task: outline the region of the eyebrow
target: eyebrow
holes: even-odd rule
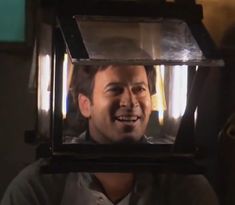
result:
[[[106,84],[104,88],[107,88],[113,86],[126,86],[126,84],[125,83],[117,82],[111,82],[107,84],[107,86]],[[130,85],[138,86],[139,85],[143,85],[147,87],[148,87],[148,84],[146,82],[142,81],[141,82],[137,82]]]
[[[140,82],[134,83],[132,84],[135,85],[143,85],[148,86],[148,84],[143,81]]]

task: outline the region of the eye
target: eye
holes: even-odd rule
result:
[[[117,95],[122,93],[124,89],[122,86],[114,85],[110,86],[109,86],[107,90],[107,92],[113,95]]]
[[[141,85],[137,86],[136,86],[132,88],[132,92],[135,94],[140,94],[145,93],[146,89],[145,86]]]

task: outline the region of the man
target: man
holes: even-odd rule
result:
[[[75,103],[79,109],[77,110],[78,114],[77,120],[79,123],[76,127],[82,124],[84,126],[82,130],[87,130],[92,137],[87,137],[98,143],[121,143],[122,140],[136,142],[142,139],[144,135],[151,111],[151,95],[155,93],[155,84],[156,74],[154,68],[147,66],[109,66],[97,67],[92,67],[86,66],[74,71],[72,83],[72,92]]]
[[[12,182],[5,194],[2,201],[2,205],[30,205],[47,205],[51,204],[72,205],[90,204],[110,205],[114,204],[121,205],[126,205],[130,204],[135,205],[175,205],[179,204],[184,205],[218,205],[217,199],[213,191],[204,177],[191,175],[186,176],[168,175],[161,175],[149,173],[70,173],[67,175],[43,175],[39,173],[40,166],[45,162],[41,160],[27,168]],[[147,67],[141,66],[108,65],[91,69],[85,67],[81,69],[77,76],[83,83],[74,84],[73,91],[75,99],[80,109],[81,114],[87,119],[87,127],[86,140],[90,140],[94,143],[136,143],[141,142],[144,138],[145,131],[151,111],[151,94],[153,90],[151,79],[153,76]]]

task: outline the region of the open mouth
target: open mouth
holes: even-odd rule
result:
[[[140,116],[134,115],[136,116],[130,115],[132,116],[124,115],[120,115],[122,116],[118,116],[114,119],[120,122],[130,122],[128,123],[132,122],[133,123],[140,119]]]

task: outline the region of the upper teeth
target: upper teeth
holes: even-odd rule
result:
[[[116,118],[119,120],[122,121],[135,121],[139,118],[136,116],[120,116]]]

